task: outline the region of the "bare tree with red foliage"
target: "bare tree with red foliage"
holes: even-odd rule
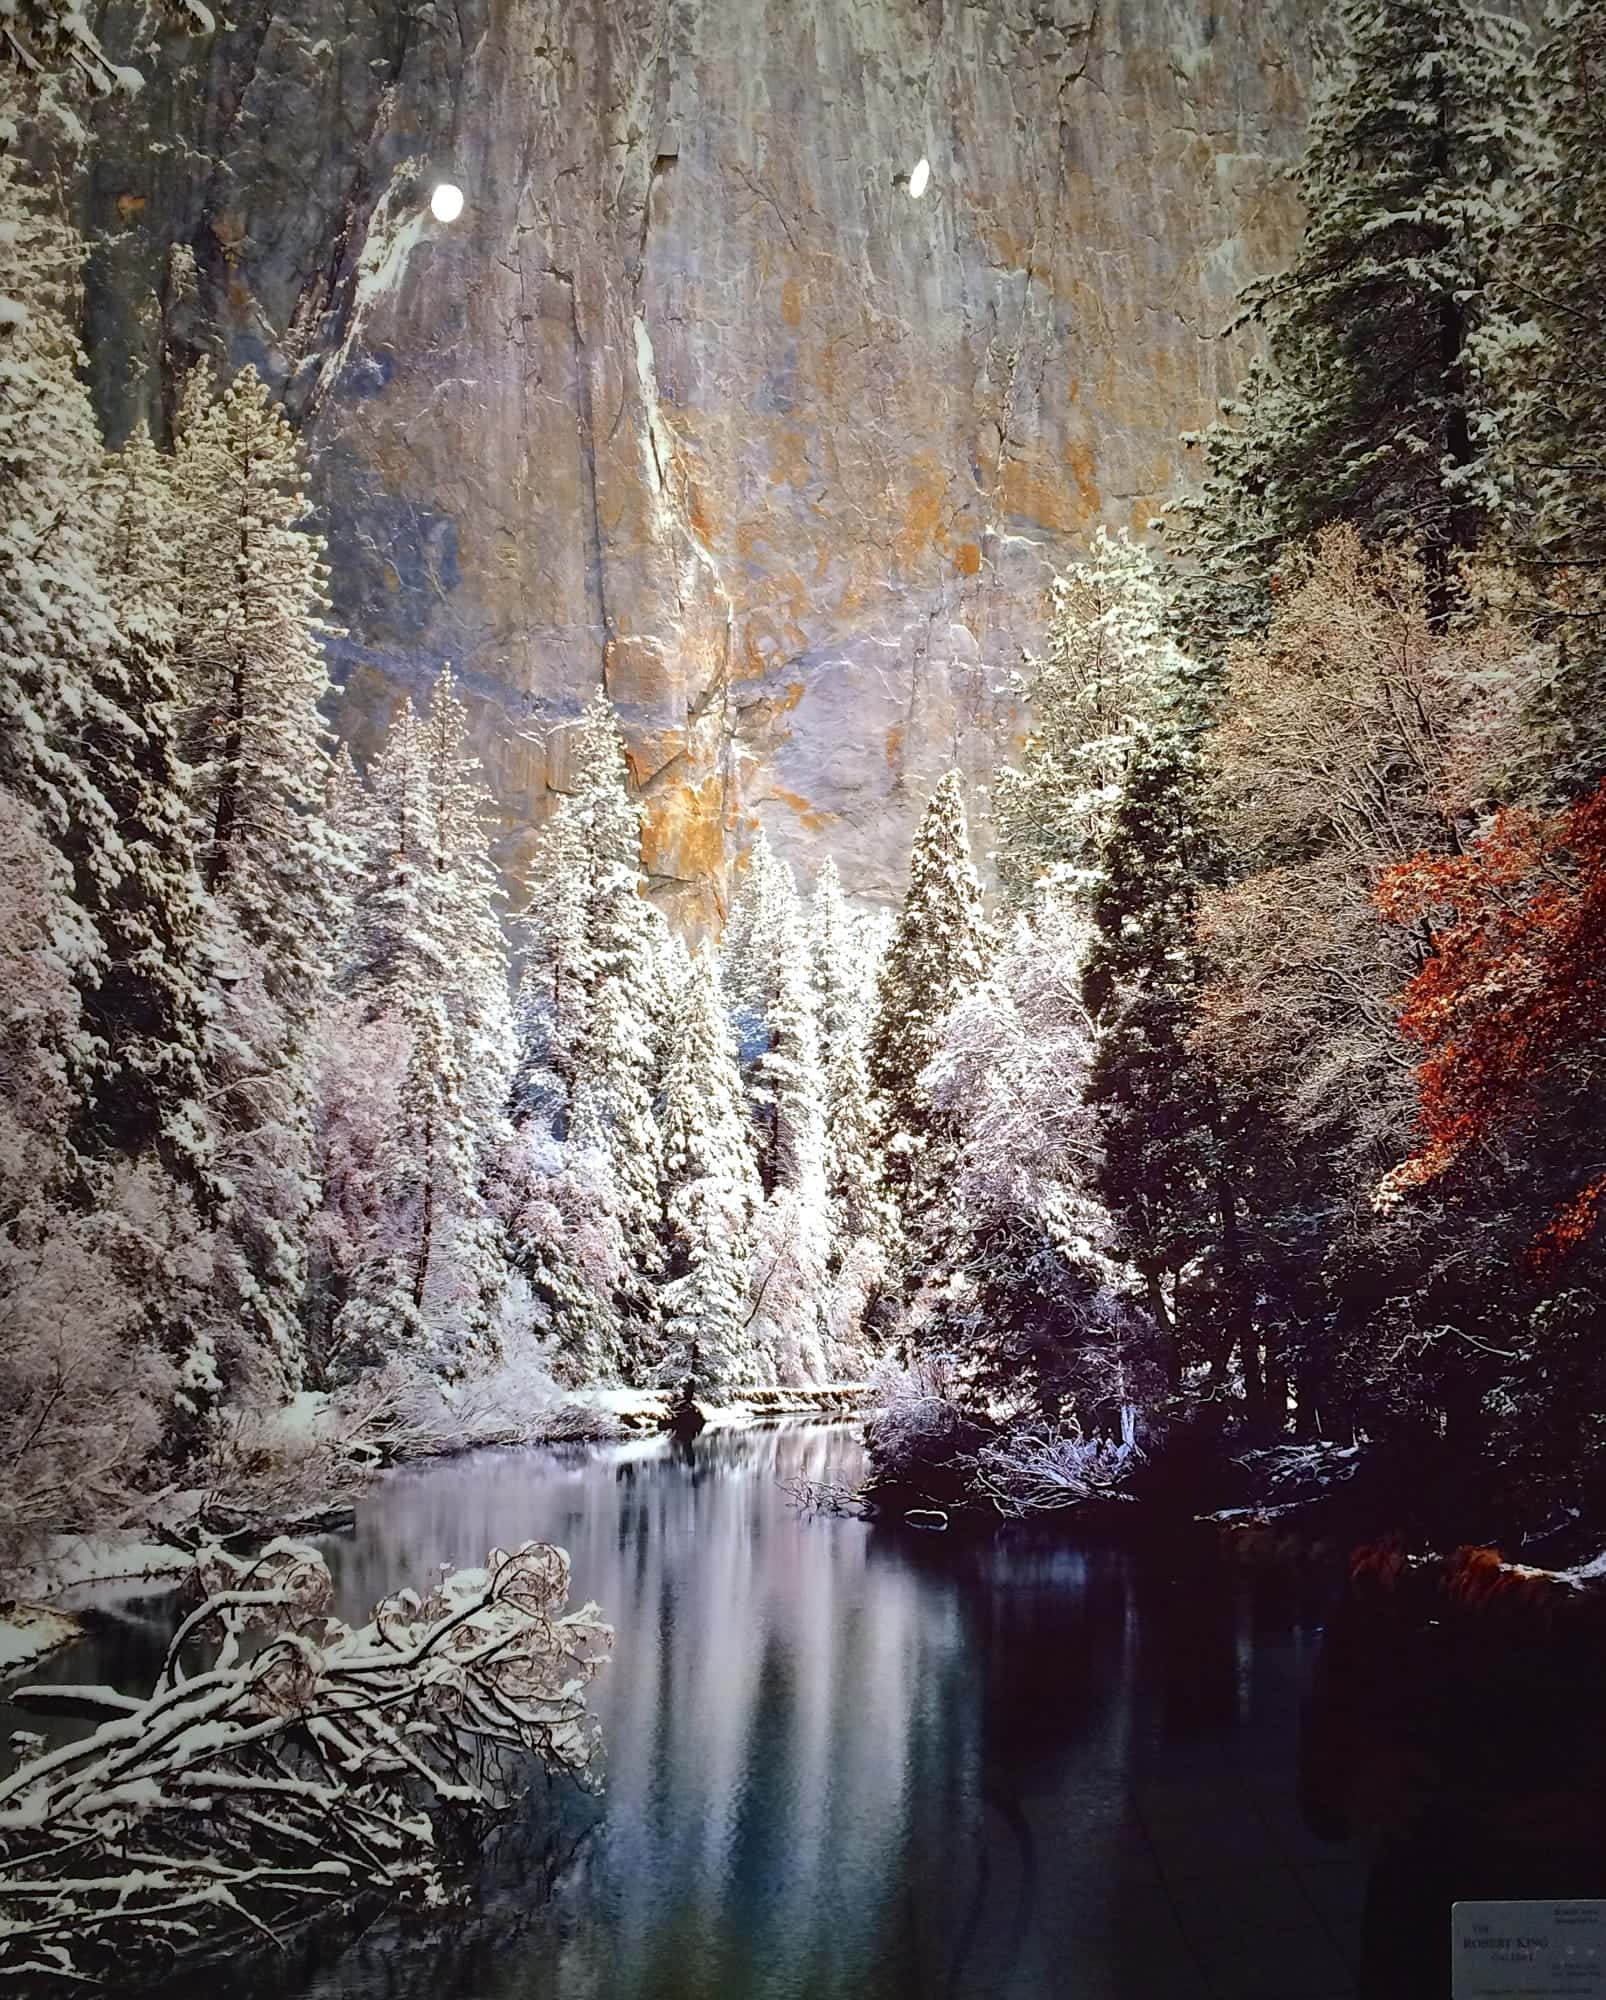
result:
[[[1543,1269],[1565,1257],[1593,1236],[1606,1204],[1606,964],[1606,789],[1606,783],[1562,813],[1548,817],[1524,810],[1504,810],[1465,855],[1422,854],[1389,870],[1378,885],[1377,902],[1385,917],[1397,923],[1433,922],[1435,950],[1401,995],[1400,1029],[1426,1052],[1417,1069],[1421,1144],[1382,1184],[1383,1200],[1438,1179],[1479,1147],[1525,1136],[1580,1158],[1566,1161],[1568,1189],[1532,1245],[1530,1256]]]

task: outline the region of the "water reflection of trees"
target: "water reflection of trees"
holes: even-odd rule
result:
[[[855,1521],[799,1518],[782,1488],[795,1480],[854,1480],[857,1447],[845,1427],[790,1428],[538,1453],[493,1453],[388,1479],[331,1558],[347,1606],[534,1535],[570,1548],[576,1598],[594,1597],[617,1628],[615,1656],[596,1688],[610,1777],[602,1807],[544,1792],[502,1838],[475,1926],[431,1944],[395,1926],[277,1978],[275,1992],[582,2000],[620,1995],[731,2000],[927,2000],[1000,1994],[1147,1995],[1157,1990],[1131,1940],[1152,1925],[1132,1875],[1132,1788],[1202,1745],[1238,1736],[1260,1711],[1292,1717],[1286,1686],[1266,1684],[1256,1620],[1290,1621],[1185,1552],[1171,1567],[1112,1549],[1072,1550],[1018,1530],[999,1540],[896,1534]]]

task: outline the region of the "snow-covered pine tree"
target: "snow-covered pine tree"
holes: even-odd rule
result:
[[[449,666],[436,681],[424,730],[432,793],[438,916],[444,950],[453,974],[450,1008],[464,1080],[463,1107],[465,1139],[472,1157],[473,1200],[458,1216],[455,1261],[461,1295],[482,1301],[475,1319],[488,1324],[505,1278],[506,1260],[492,1217],[477,1196],[484,1165],[499,1143],[517,1063],[517,1047],[509,988],[508,951],[497,908],[503,894],[487,836],[493,802],[471,746],[469,715]]]
[[[365,806],[350,801],[361,847],[349,932],[351,955],[341,969],[340,985],[355,1004],[345,1013],[346,1032],[367,1038],[371,1048],[392,1051],[386,1120],[377,1121],[365,1154],[368,1174],[367,1223],[354,1234],[326,1369],[340,1377],[404,1353],[427,1354],[430,1329],[424,1307],[435,1243],[443,1132],[456,1126],[454,1088],[462,1081],[455,1061],[439,1066],[450,1036],[445,997],[452,972],[441,937],[434,815],[428,751],[410,699],[398,710],[370,772],[371,790]],[[381,1097],[380,1080],[358,1072],[352,1085]],[[324,1118],[342,1115],[326,1076]]]
[[[209,1006],[204,950],[210,919],[194,848],[188,771],[178,755],[179,702],[173,666],[174,612],[172,576],[173,505],[167,466],[141,425],[108,463],[103,483],[107,536],[102,562],[118,639],[94,670],[103,705],[119,712],[120,726],[86,728],[81,751],[120,830],[121,870],[115,890],[96,899],[106,962],[85,995],[85,1019],[97,1043],[78,1138],[86,1148],[131,1155],[157,1143],[167,1163],[211,1204],[216,1192],[211,1175],[211,1137],[203,1113]],[[78,881],[91,894],[98,877],[82,832],[71,841]]]
[[[39,812],[56,854],[51,932],[54,952],[82,990],[94,984],[105,964],[105,947],[86,902],[103,906],[117,894],[125,864],[115,815],[81,746],[88,731],[109,742],[134,728],[103,693],[120,638],[99,573],[105,526],[97,489],[102,443],[78,370],[84,361],[70,317],[83,254],[76,235],[53,217],[14,156],[0,156],[0,643],[6,663],[0,678],[0,780]],[[91,1051],[81,1043],[60,1053],[82,1072]],[[71,841],[81,854],[77,885],[64,851]]]
[[[801,903],[791,871],[774,853],[762,831],[755,837],[746,880],[736,906],[724,964],[725,979],[747,1061],[759,1169],[766,1193],[778,1186],[799,1186],[821,1158],[824,1110],[815,990]]]
[[[847,1033],[856,1029],[862,1032],[861,985],[862,945],[857,917],[848,904],[835,861],[828,857],[817,871],[808,909],[808,937],[821,1059],[828,1069]]]
[[[699,1397],[759,1380],[760,1365],[747,1324],[747,1278],[753,1226],[761,1195],[745,1111],[745,1098],[716,961],[707,948],[696,953],[682,986],[671,1045],[662,1116],[664,1185],[669,1251],[661,1304],[664,1337],[659,1376],[673,1387],[689,1381]]]
[[[610,1160],[605,1153],[561,1140],[542,1122],[531,1118],[506,1133],[492,1171],[491,1198],[515,1271],[529,1286],[538,1331],[550,1342],[556,1374],[575,1388],[626,1379],[628,1371],[617,1300],[626,1288],[625,1261]]]
[[[1232,638],[1263,629],[1270,612],[1270,580],[1280,548],[1336,521],[1351,521],[1368,542],[1395,541],[1420,551],[1436,620],[1444,622],[1456,601],[1455,558],[1478,545],[1501,504],[1489,434],[1489,391],[1476,362],[1496,307],[1491,289],[1497,241],[1509,222],[1513,159],[1512,81],[1522,73],[1520,30],[1506,14],[1467,0],[1341,0],[1335,11],[1345,48],[1314,109],[1307,150],[1296,177],[1308,219],[1291,268],[1248,288],[1241,315],[1265,328],[1267,365],[1239,399],[1239,415],[1202,438],[1208,473],[1201,488],[1175,505],[1171,541],[1189,565],[1182,574],[1181,619],[1190,653],[1217,669]]]
[[[1486,372],[1501,392],[1503,423],[1497,440],[1512,492],[1509,531],[1525,576],[1538,597],[1539,620],[1558,641],[1559,669],[1534,707],[1529,790],[1558,805],[1586,793],[1606,775],[1606,425],[1600,387],[1606,376],[1606,301],[1600,275],[1606,260],[1606,16],[1594,0],[1550,0],[1535,54],[1530,102],[1536,129],[1533,161],[1516,188],[1513,222],[1503,241],[1503,292],[1515,327],[1501,325],[1482,344]]]
[[[283,1386],[299,1380],[308,1227],[315,1200],[311,1044],[318,1011],[327,997],[341,867],[321,814],[329,765],[317,705],[328,684],[320,642],[325,604],[320,542],[303,528],[299,447],[263,383],[247,368],[204,410],[193,397],[174,461],[178,604],[175,667],[184,714],[202,872],[220,918],[214,948],[221,1017],[215,1048],[218,1164],[233,1188],[224,1226],[238,1253],[239,1339],[224,1368],[266,1373]]]
[[[399,710],[373,768],[371,795],[344,815],[366,840],[350,933],[353,949],[342,979],[350,996],[349,1029],[392,1057],[367,1081],[385,1116],[365,1120],[372,1130],[355,1162],[349,1134],[360,1123],[349,1108],[327,1101],[324,1122],[345,1139],[345,1178],[369,1182],[367,1197],[346,1184],[330,1191],[344,1215],[365,1214],[365,1222],[346,1224],[345,1296],[334,1323],[335,1370],[342,1373],[406,1352],[448,1372],[483,1343],[506,1277],[500,1227],[483,1199],[492,1161],[500,1163],[511,1053],[505,958],[494,911],[497,884],[485,856],[478,783],[450,682],[435,689],[442,711],[421,722],[409,701]],[[344,1050],[325,1069],[363,1089]]]
[[[999,880],[1013,905],[1026,908],[1046,877],[1087,894],[1096,878],[1097,856],[1120,793],[1121,776],[1138,720],[1175,692],[1186,677],[1186,666],[1167,634],[1168,601],[1152,556],[1124,532],[1114,537],[1101,528],[1092,539],[1087,561],[1053,581],[1045,654],[1018,683],[1033,717],[1020,766],[1000,772],[993,799]]]
[[[590,922],[590,881],[585,822],[573,801],[564,799],[544,829],[531,872],[529,901],[518,928],[528,947],[515,1008],[517,1062],[510,1096],[516,1123],[536,1122],[556,1132],[567,1118],[577,1056],[597,978],[596,956]]]
[[[572,742],[569,793],[548,829],[524,926],[530,941],[530,962],[521,986],[514,1108],[520,1122],[542,1122],[606,1164],[592,1178],[608,1190],[625,1248],[617,1305],[628,1371],[636,1374],[655,1366],[656,1342],[653,1302],[662,1253],[660,1146],[655,1111],[663,1064],[672,947],[667,925],[642,895],[640,808],[630,794],[628,765],[617,719],[605,695],[599,694],[587,708]]]
[[[822,1380],[824,1365],[819,1316],[830,1252],[825,1176],[825,1099],[811,961],[801,901],[790,869],[774,855],[762,831],[756,837],[727,943],[726,972],[747,1082],[758,1169],[765,1197],[757,1228],[752,1280],[754,1332],[784,1381]]]
[[[1147,1400],[1149,1381],[1143,1322],[1121,1299],[1110,1221],[1095,1191],[1100,1152],[1098,1121],[1086,1089],[1097,1037],[1079,988],[1089,926],[1079,898],[1049,889],[1030,919],[1020,915],[985,979],[958,998],[925,1079],[944,1120],[949,1151],[945,1224],[913,1300],[907,1331],[922,1344],[952,1351],[989,1402],[1057,1420],[1067,1406],[1087,1430],[1120,1420],[1120,1408]]]
[[[593,1005],[604,978],[623,973],[646,988],[653,976],[634,964],[644,951],[653,952],[662,939],[641,896],[641,810],[630,794],[628,766],[616,716],[605,695],[599,694],[587,707],[572,738],[569,791],[549,823],[537,853],[529,900],[520,923],[529,947],[529,968],[521,1002],[520,1095],[558,1096],[553,1116],[561,1123],[590,1030]]]
[[[633,1379],[644,1379],[657,1365],[656,1289],[661,1273],[662,1234],[661,1141],[652,1088],[658,1065],[659,1024],[655,1016],[656,989],[645,945],[640,956],[604,977],[591,1006],[587,1037],[579,1052],[569,1127],[570,1142],[579,1149],[595,1151],[607,1160],[626,1260],[619,1304],[626,1348],[625,1361]]]
[[[848,906],[835,862],[828,858],[819,871],[810,903],[808,929],[825,1096],[827,1221],[829,1225],[831,1288],[825,1309],[830,1373],[843,1380],[863,1371],[863,1320],[878,1298],[896,1236],[895,1217],[882,1187],[878,1134],[868,1077],[866,1043],[874,1007],[876,981],[884,938],[876,918]]]
[[[869,1078],[877,1101],[887,1189],[896,1206],[906,1257],[919,1259],[919,1239],[947,1195],[952,1170],[950,1121],[936,1112],[924,1078],[954,1007],[985,975],[990,945],[979,882],[972,862],[961,778],[951,771],[936,786],[914,839],[908,890],[880,971],[875,1015],[868,1046]]]
[[[60,1120],[50,1173],[4,1203],[17,1247],[53,1204],[62,1258],[25,1255],[16,1269],[52,1270],[64,1288],[48,1310],[95,1326],[94,1287],[113,1286],[122,1296],[131,1368],[160,1331],[165,1373],[164,1442],[182,1449],[217,1384],[210,1330],[200,1323],[184,1276],[205,1268],[192,1195],[207,1192],[207,1140],[199,1120],[194,1062],[201,1030],[188,948],[194,941],[196,886],[185,865],[182,828],[161,788],[171,776],[159,612],[119,622],[105,573],[125,520],[103,475],[102,443],[77,371],[82,359],[70,324],[82,250],[8,156],[0,159],[0,629],[7,669],[0,677],[0,786],[24,806],[39,839],[33,859],[49,871],[41,915],[54,975],[75,985],[79,1004],[40,1015],[38,1058],[53,1080]],[[182,1193],[141,1153],[153,1143],[190,1183]],[[12,1296],[11,1307],[26,1314],[45,1309]]]
[[[1173,1381],[1180,1368],[1180,1274],[1212,1253],[1219,1266],[1223,1232],[1218,1202],[1224,1169],[1220,1096],[1212,1073],[1189,1045],[1202,970],[1195,935],[1200,894],[1215,870],[1196,750],[1181,730],[1158,723],[1139,728],[1128,754],[1115,815],[1101,851],[1100,880],[1092,903],[1092,933],[1083,974],[1083,994],[1098,1032],[1086,1093],[1099,1112],[1102,1152],[1093,1186],[1115,1220],[1120,1250],[1141,1276],[1148,1311],[1166,1336]]]

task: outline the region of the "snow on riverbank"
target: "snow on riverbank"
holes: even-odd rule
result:
[[[79,1636],[81,1629],[76,1620],[62,1612],[38,1604],[16,1604],[0,1620],[0,1681],[31,1667],[50,1653]]]
[[[858,1414],[863,1408],[865,1392],[862,1384],[837,1384],[793,1389],[762,1389],[734,1396],[728,1403],[698,1403],[706,1428],[735,1428],[780,1415],[832,1416]],[[597,1388],[572,1392],[569,1401],[612,1417],[626,1431],[659,1431],[667,1429],[676,1398],[668,1389]]]

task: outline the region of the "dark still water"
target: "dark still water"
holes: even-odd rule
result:
[[[362,1506],[354,1536],[329,1544],[344,1613],[360,1618],[380,1594],[531,1536],[569,1548],[578,1598],[595,1598],[616,1629],[615,1655],[597,1683],[609,1778],[599,1803],[557,1789],[537,1799],[488,1867],[482,1918],[446,1942],[379,1925],[355,1942],[319,1941],[238,1990],[320,1995],[679,2000],[994,2000],[1334,1999],[1350,1992],[1362,1869],[1350,1848],[1320,1844],[1301,1828],[1293,1798],[1299,1702],[1320,1640],[1321,1600],[1224,1566],[1193,1542],[1166,1555],[1058,1546],[1017,1532],[970,1544],[795,1513],[784,1480],[856,1477],[860,1451],[850,1428],[824,1426],[706,1436],[690,1449],[655,1440],[571,1453],[491,1453],[389,1477]]]

